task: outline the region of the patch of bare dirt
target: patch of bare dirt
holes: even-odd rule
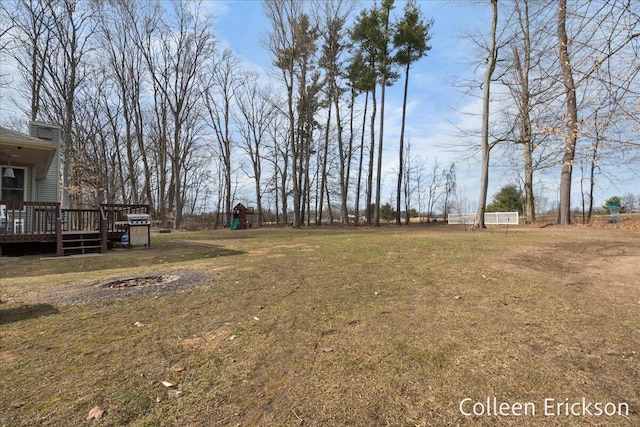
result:
[[[640,297],[640,236],[633,232],[622,233],[618,230],[600,230],[591,228],[586,232],[584,226],[566,229],[556,230],[558,241],[550,245],[533,245],[524,247],[505,261],[509,268],[532,270],[544,275],[546,279],[579,291],[589,288],[617,296]],[[564,238],[566,232],[572,235],[570,239]],[[575,239],[576,235],[585,235],[580,239]]]

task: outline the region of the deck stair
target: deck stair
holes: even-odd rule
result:
[[[95,253],[101,253],[103,250],[102,237],[99,230],[91,231],[84,230],[82,231],[66,231],[62,233],[62,238],[61,242],[62,246],[62,256],[71,255]]]

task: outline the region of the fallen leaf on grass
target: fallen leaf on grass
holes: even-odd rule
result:
[[[97,419],[95,420],[101,419],[104,414],[104,410],[99,407],[100,406],[96,406],[90,410],[88,415],[85,420]]]
[[[177,398],[181,396],[183,392],[180,390],[179,390],[172,389],[167,391],[167,394],[169,398]]]
[[[162,385],[163,385],[168,388],[173,387],[174,387],[174,384],[170,382],[166,381],[162,381]]]

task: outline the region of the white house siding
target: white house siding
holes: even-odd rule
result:
[[[31,200],[43,202],[55,202],[59,201],[58,185],[60,165],[60,150],[58,149],[53,157],[45,178],[41,180],[35,180],[36,187]],[[31,122],[29,127],[30,129],[30,136],[38,138],[44,139],[42,133],[50,133],[52,139],[46,138],[59,146],[60,142],[60,127],[37,122]]]

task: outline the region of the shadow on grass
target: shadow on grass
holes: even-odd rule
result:
[[[110,250],[103,256],[88,257],[80,259],[69,257],[48,257],[44,258],[28,257],[21,258],[14,262],[3,264],[2,278],[15,278],[25,276],[25,271],[29,271],[29,276],[40,276],[50,274],[64,274],[85,271],[98,272],[106,269],[123,268],[133,268],[144,266],[164,265],[174,263],[209,259],[221,257],[245,255],[246,251],[231,249],[204,241],[192,240],[174,240],[167,242],[157,242],[149,248],[139,248],[127,249],[119,248]]]
[[[50,304],[34,304],[30,305],[26,305],[4,309],[0,309],[0,325],[29,319],[33,319],[44,316],[47,316],[59,313],[59,310]]]
[[[165,260],[180,262],[187,254],[191,258],[195,259],[207,257],[221,257],[242,255],[246,255],[247,251],[231,249],[215,244],[213,244],[208,241],[186,239],[184,240],[177,241],[170,245],[161,249],[165,252],[159,256]]]

